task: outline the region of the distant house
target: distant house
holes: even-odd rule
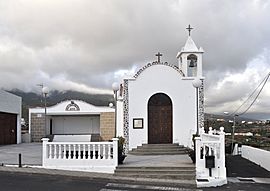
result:
[[[226,120],[224,119],[217,119],[218,122],[224,122]]]
[[[105,107],[95,106],[80,100],[67,100],[59,103],[53,106],[47,107],[46,124],[45,121],[45,112],[44,108],[33,108],[29,109],[29,133],[33,142],[40,142],[43,137],[65,136],[72,135],[89,135],[93,138],[94,137],[95,141],[102,140],[110,140],[114,137],[115,131],[114,120],[114,109],[109,107]]]
[[[235,135],[242,136],[253,136],[253,133],[249,132],[245,133],[235,133]]]
[[[21,97],[19,97],[15,95],[2,90],[0,90],[0,145],[11,144],[16,144],[21,143],[21,109],[22,101]]]

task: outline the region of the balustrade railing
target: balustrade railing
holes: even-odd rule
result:
[[[214,181],[213,185],[221,185],[227,183],[226,177],[225,156],[225,138],[224,127],[220,127],[220,131],[219,132],[215,132],[215,135],[210,126],[208,133],[202,132],[201,131],[200,137],[196,137],[195,139],[196,153],[196,176],[197,180],[203,180]],[[196,182],[200,184],[200,182]],[[211,158],[211,161],[207,161],[210,160]],[[211,168],[208,167],[211,166]]]
[[[60,169],[73,170],[80,170],[96,172],[105,172],[112,173],[118,164],[118,139],[116,138],[113,139],[113,142],[48,142],[49,139],[43,137],[43,154],[42,163],[43,167],[48,168]]]

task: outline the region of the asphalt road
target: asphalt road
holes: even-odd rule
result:
[[[100,179],[78,178],[70,177],[66,176],[50,175],[43,175],[24,173],[4,172],[0,172],[0,191],[126,191],[130,191],[139,190],[141,191],[158,190],[193,191],[194,189],[180,188],[164,186],[146,185],[131,183],[106,180]]]
[[[4,172],[0,172],[0,191],[74,191],[72,190],[81,191],[133,191],[137,190],[142,191],[160,190],[181,191],[191,191],[198,190],[210,191],[215,190],[230,191],[237,191],[241,190],[250,191],[270,191],[270,184],[244,183],[230,183],[221,187],[216,188],[192,189],[187,188],[183,188],[172,186],[149,185],[149,183],[143,184],[138,184],[133,182],[113,181],[100,179],[78,178],[70,177],[66,176],[50,175],[43,175],[24,173]]]

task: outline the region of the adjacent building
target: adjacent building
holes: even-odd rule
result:
[[[60,135],[68,137],[68,135],[91,135],[93,141],[104,141],[111,140],[115,135],[115,122],[114,109],[109,107],[103,106],[95,106],[86,102],[78,100],[67,100],[50,107],[47,107],[46,116],[46,122],[45,119],[45,108],[29,108],[29,133],[31,137],[31,142],[40,142],[43,137],[52,137],[56,135]]]
[[[22,98],[13,94],[7,92],[3,90],[0,90],[0,145],[12,144],[16,144],[21,143],[21,112]]]

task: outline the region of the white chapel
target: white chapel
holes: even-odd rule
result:
[[[32,140],[38,140],[46,135],[51,135],[42,139],[43,145],[42,166],[46,168],[112,173],[121,176],[128,171],[128,167],[132,168],[131,175],[142,176],[140,169],[136,172],[137,166],[118,166],[127,155],[127,163],[134,160],[128,160],[136,155],[177,155],[181,160],[178,165],[173,164],[173,168],[178,167],[179,178],[190,180],[199,187],[223,185],[227,183],[225,161],[225,135],[224,128],[220,126],[220,131],[213,132],[211,128],[205,133],[203,124],[204,118],[204,84],[202,56],[204,52],[202,48],[198,48],[190,35],[191,29],[189,25],[189,35],[184,45],[179,51],[176,56],[178,63],[174,64],[163,61],[161,52],[156,53],[157,61],[148,63],[131,76],[125,77],[120,84],[114,83],[113,88],[116,102],[115,108],[107,107],[99,107],[77,100],[68,100],[48,108],[46,115],[41,115],[43,110],[39,108],[32,109],[28,112],[31,120],[31,134]],[[171,170],[172,166],[164,167],[175,179],[175,169]],[[140,168],[150,168],[141,158],[134,157],[144,166]],[[189,174],[181,174],[186,167],[190,169]],[[195,166],[186,154],[189,150]],[[153,174],[154,178],[160,178],[159,174]],[[184,158],[187,162],[181,164]],[[154,166],[151,171],[156,171]],[[51,142],[49,137],[53,137]],[[150,175],[146,173],[146,178]]]
[[[189,35],[184,46],[179,51],[176,57],[179,60],[177,65],[162,61],[160,52],[156,55],[158,60],[147,64],[140,69],[134,76],[124,78],[120,86],[120,90],[117,99],[117,132],[118,136],[123,136],[126,140],[126,151],[133,149],[144,144],[176,143],[191,148],[192,144],[192,135],[198,133],[196,128],[203,129],[204,111],[204,89],[203,84],[204,78],[202,72],[202,55],[204,52],[202,48],[198,48],[195,43]],[[201,86],[196,88],[194,86],[194,81],[199,79]],[[200,109],[197,110],[197,103]]]

